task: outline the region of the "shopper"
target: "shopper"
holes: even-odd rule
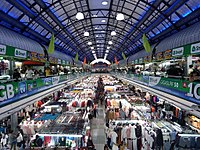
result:
[[[97,112],[96,104],[94,104],[93,112],[94,118],[96,118]]]
[[[18,131],[17,138],[17,147],[21,150],[23,150],[23,138],[21,133],[19,132]]]
[[[9,136],[9,138],[10,150],[14,150],[12,149],[16,150],[16,146],[17,142],[16,138],[17,138],[14,132],[12,131],[14,130],[11,130]]]
[[[94,150],[95,147],[93,143],[92,138],[90,137],[87,142],[87,146],[88,150]]]
[[[8,135],[7,134],[3,134],[1,140],[1,145],[2,149],[6,149],[7,147],[7,140],[8,136],[7,138]]]
[[[105,150],[109,150],[109,148],[107,144],[105,144],[104,149]]]
[[[43,143],[42,139],[38,136],[40,135],[36,135],[35,144],[36,147],[42,147]]]
[[[16,81],[20,81],[19,80],[21,77],[21,75],[18,69],[14,69],[13,75],[13,79],[16,79]]]
[[[26,145],[25,142],[24,137],[24,133],[22,129],[21,130],[20,126],[17,126],[18,133],[19,132],[20,132],[22,136],[22,141],[23,147],[24,149]]]
[[[34,74],[33,70],[30,68],[29,67],[26,71],[25,76],[27,79],[32,79]]]

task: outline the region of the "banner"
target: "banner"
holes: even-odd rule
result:
[[[143,42],[143,46],[144,46],[146,52],[150,52],[151,51],[151,47],[145,34],[144,33],[142,38]]]
[[[55,41],[54,34],[52,34],[49,45],[48,49],[48,53],[51,54],[55,53],[54,52],[54,43]]]
[[[33,80],[27,80],[23,81],[0,84],[0,107],[7,105],[27,96],[31,96],[31,95],[36,93],[40,91],[50,87],[50,86],[55,85],[63,81],[67,80],[67,75],[63,75],[61,76],[49,77],[45,78],[41,78]]]
[[[77,51],[75,58],[75,62],[78,62],[78,56],[79,58],[78,53]]]

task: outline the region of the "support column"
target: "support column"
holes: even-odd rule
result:
[[[18,117],[17,112],[11,115],[11,128],[15,133],[17,129],[16,128],[18,125]]]

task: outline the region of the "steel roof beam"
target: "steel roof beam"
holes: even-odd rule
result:
[[[47,8],[47,5],[41,0],[36,0],[37,4],[41,6],[39,7],[41,7],[46,10],[46,12],[56,23],[61,29],[62,30],[75,42],[73,43],[76,43],[77,48],[82,49],[78,46],[80,45],[76,42],[77,41],[73,39],[76,39],[71,34],[66,28],[65,29],[63,25],[58,19],[52,12],[48,6]],[[76,50],[77,52],[77,49]]]
[[[150,26],[143,31],[143,33],[138,34],[134,39],[134,41],[138,41],[141,37],[141,34],[146,33],[147,33],[153,29],[158,25],[165,19],[167,18],[162,18],[164,17],[160,16],[150,25],[152,26]],[[164,13],[166,17],[170,16],[171,14],[179,8],[186,2],[189,0],[181,0],[183,1],[178,1],[174,2],[172,6],[163,12],[163,15]],[[129,35],[129,36],[131,35],[136,31],[132,31]],[[121,44],[123,45],[125,42],[125,41]],[[129,43],[128,47],[130,45]]]
[[[36,15],[38,14],[36,14],[22,3],[18,1],[14,0],[8,0],[9,3],[13,5],[28,16],[32,19],[36,18],[35,19],[35,21],[45,29],[49,30],[48,31],[56,34],[56,32],[44,21],[42,20],[44,19],[40,18],[41,17]],[[63,42],[67,44],[71,42],[70,41],[63,37],[62,36],[60,33],[57,37]],[[25,32],[25,29],[29,27],[25,26],[22,30],[23,33],[23,29]],[[71,46],[72,48],[73,50],[73,46]]]

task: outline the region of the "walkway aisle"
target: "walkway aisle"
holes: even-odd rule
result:
[[[102,107],[98,107],[100,108],[96,108],[98,109],[98,113],[97,118],[93,118],[91,126],[91,133],[94,145],[95,145],[96,150],[104,150],[104,146],[106,142],[106,138],[104,130],[105,119],[104,118],[104,109]]]

